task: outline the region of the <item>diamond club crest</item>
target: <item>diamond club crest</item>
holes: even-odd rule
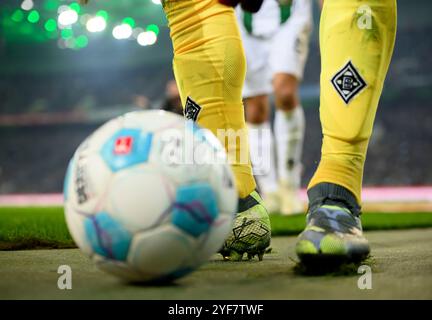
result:
[[[344,101],[347,104],[367,86],[365,81],[350,60],[341,70],[334,75],[331,81],[334,87],[340,96]]]

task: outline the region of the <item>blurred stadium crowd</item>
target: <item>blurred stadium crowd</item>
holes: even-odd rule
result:
[[[114,116],[131,110],[153,108],[162,108],[173,110],[179,105],[172,79],[171,63],[166,54],[171,48],[167,46],[167,28],[161,31],[161,40],[154,46],[166,55],[157,56],[157,49],[134,48],[135,52],[155,56],[155,64],[149,57],[148,62],[137,62],[131,66],[121,65],[111,68],[101,66],[96,70],[37,71],[25,70],[17,64],[16,71],[0,72],[0,193],[37,192],[60,192],[66,166],[74,150],[82,140],[103,122]],[[427,41],[427,35],[432,33],[432,23],[428,14],[432,6],[428,1],[419,0],[415,11],[408,1],[399,1],[399,30],[395,52],[378,113],[374,133],[369,151],[364,179],[365,185],[432,185],[432,112],[432,41]],[[307,183],[319,161],[321,138],[319,119],[319,50],[317,38],[317,28],[315,28],[301,93],[306,115],[306,140],[303,158],[304,167],[303,184]],[[30,43],[26,45],[8,42],[0,32],[0,66],[13,63],[16,53],[48,45]],[[88,48],[94,58],[96,48],[89,47],[76,53],[76,58],[83,59]],[[62,51],[56,47],[43,50],[57,50],[60,55]]]

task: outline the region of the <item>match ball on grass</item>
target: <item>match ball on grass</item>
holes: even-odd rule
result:
[[[102,270],[130,281],[144,281],[173,280],[189,273],[205,262],[220,249],[232,226],[234,215],[237,209],[238,197],[232,172],[228,163],[224,148],[212,133],[173,113],[155,110],[131,112],[110,121],[100,127],[79,146],[69,164],[64,183],[64,202],[67,225],[74,240],[81,250],[93,259]]]

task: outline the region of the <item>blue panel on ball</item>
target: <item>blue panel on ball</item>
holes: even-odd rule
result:
[[[101,212],[92,217],[86,218],[84,226],[87,239],[96,253],[102,256],[115,260],[125,261],[127,257],[129,248],[132,238],[131,234],[119,223],[116,221],[105,212]]]
[[[179,187],[176,192],[176,198],[172,215],[172,223],[184,231],[195,237],[197,237],[208,231],[211,225],[219,213],[216,196],[210,185],[206,183],[198,183]]]
[[[74,164],[74,158],[72,158],[69,163],[68,166],[65,177],[64,181],[63,188],[64,201],[68,200],[68,193],[70,182],[70,176],[71,176]]]
[[[102,146],[101,153],[103,159],[114,172],[147,161],[150,153],[153,134],[148,132],[144,132],[139,129],[131,129],[123,128],[116,133]]]

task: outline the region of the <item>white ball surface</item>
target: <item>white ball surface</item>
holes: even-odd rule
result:
[[[172,113],[161,111],[139,111],[126,114],[107,122],[86,139],[78,148],[69,165],[64,184],[65,212],[67,223],[72,237],[83,252],[91,257],[102,270],[124,279],[136,281],[147,281],[178,278],[192,271],[205,262],[221,247],[231,228],[237,205],[238,197],[231,168],[227,162],[224,148],[212,133],[197,126]]]

